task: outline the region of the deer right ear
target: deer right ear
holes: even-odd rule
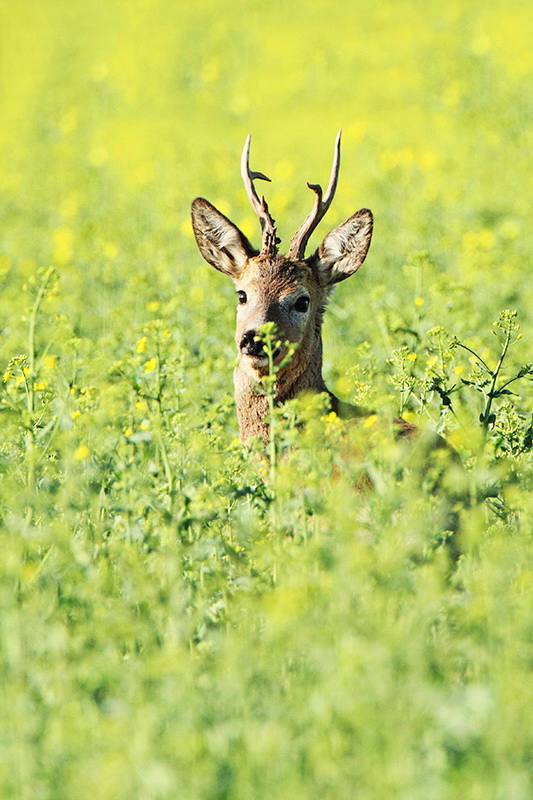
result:
[[[258,254],[258,252],[239,229],[210,203],[203,198],[196,198],[192,204],[192,225],[196,240],[201,253],[207,262],[220,271],[234,279],[238,278],[249,258]]]
[[[373,223],[372,213],[367,209],[361,209],[327,235],[318,249],[319,264],[322,286],[332,285],[349,277],[359,268],[365,259],[369,248],[372,235]]]

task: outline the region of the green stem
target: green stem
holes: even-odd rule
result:
[[[485,368],[486,372],[492,375],[492,372],[484,360],[473,350],[467,346],[460,342],[457,342],[457,346],[462,348],[471,353],[479,362]]]
[[[501,385],[500,386],[498,390],[501,393],[503,389],[504,389],[511,384],[516,381],[521,379],[522,377],[526,377],[523,375],[517,375],[512,378],[508,380]]]
[[[492,382],[487,397],[487,401],[483,415],[482,427],[483,431],[482,443],[481,447],[484,448],[488,435],[490,414],[494,398],[497,380],[510,343],[511,335],[511,331],[508,329],[506,337],[498,363],[492,375]]]
[[[267,400],[268,400],[269,418],[269,424],[270,428],[269,435],[269,457],[270,469],[269,474],[271,483],[275,480],[277,468],[276,438],[274,410],[275,377],[273,359],[273,343],[270,336],[267,343],[267,350],[269,366],[269,380]]]
[[[158,445],[167,482],[169,501],[169,510],[172,513],[174,493],[174,477],[167,450],[164,439],[164,416],[162,406],[161,366],[161,360],[159,346],[159,340],[157,346],[157,361],[156,384],[156,402],[158,422]]]
[[[42,301],[45,295],[46,289],[54,270],[50,267],[45,274],[38,291],[30,313],[28,337],[28,374],[25,378],[27,398],[28,428],[25,440],[28,465],[27,480],[27,487],[30,494],[35,489],[36,464],[36,452],[35,435],[33,415],[35,410],[35,392],[34,388],[35,378],[36,346],[35,338],[37,318]],[[33,515],[33,508],[30,503],[27,509],[26,520],[30,525]]]

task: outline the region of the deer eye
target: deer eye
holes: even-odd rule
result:
[[[247,296],[245,292],[243,291],[239,291],[237,292],[239,304],[244,305],[242,304],[246,304],[247,300]]]
[[[308,310],[309,305],[310,301],[310,298],[306,296],[300,296],[294,304],[294,309],[299,312],[304,313]]]

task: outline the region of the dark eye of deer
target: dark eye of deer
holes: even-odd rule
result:
[[[304,313],[308,310],[309,305],[310,301],[310,298],[306,296],[302,296],[297,299],[294,305],[294,309],[299,312]]]
[[[247,303],[247,296],[245,292],[244,291],[240,291],[236,293],[238,294],[239,305],[240,304],[242,305]]]

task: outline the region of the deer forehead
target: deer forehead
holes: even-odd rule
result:
[[[280,257],[274,260],[269,260],[258,258],[251,258],[236,283],[237,289],[251,292],[255,295],[270,300],[282,300],[304,290],[312,294],[318,290],[319,286],[318,279],[311,265],[305,262],[294,262]]]

